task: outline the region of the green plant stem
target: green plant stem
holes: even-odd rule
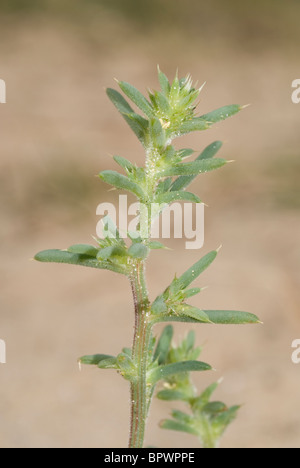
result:
[[[135,325],[134,338],[132,352],[132,356],[136,369],[136,375],[134,379],[131,383],[131,419],[129,448],[142,448],[144,440],[146,422],[149,408],[149,401],[150,395],[147,388],[147,364],[151,334],[151,325],[149,319],[149,301],[145,278],[145,261],[134,263],[131,279],[130,277],[134,301],[135,311]]]

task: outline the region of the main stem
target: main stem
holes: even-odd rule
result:
[[[151,326],[149,322],[149,301],[145,278],[145,261],[139,261],[134,264],[132,274],[130,278],[134,301],[135,311],[135,326],[134,339],[132,351],[132,358],[136,368],[136,375],[134,379],[131,383],[131,420],[129,448],[142,448],[144,440],[146,422],[148,414],[150,396],[147,386],[147,363],[149,351],[149,347],[151,336]]]
[[[136,374],[135,378],[131,383],[131,420],[129,448],[142,448],[144,441],[146,422],[153,392],[153,388],[147,388],[147,363],[149,355],[149,349],[151,337],[150,306],[145,276],[145,261],[136,261],[133,266],[132,274],[130,278],[135,308],[135,325],[134,338],[132,352],[132,357],[136,370]],[[148,203],[140,206],[140,228],[142,238],[147,241],[151,238],[151,225],[152,221],[151,212],[151,202],[155,189],[156,182],[155,161],[157,154],[152,147],[146,153],[146,175]]]

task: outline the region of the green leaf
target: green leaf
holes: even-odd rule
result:
[[[180,126],[178,130],[178,134],[181,136],[189,133],[195,131],[202,131],[207,130],[210,126],[208,122],[201,118],[192,118],[192,119],[185,122]]]
[[[217,255],[217,251],[212,251],[198,261],[173,283],[171,287],[174,292],[178,292],[181,290],[185,289],[194,281],[212,264],[215,259]]]
[[[158,296],[155,300],[152,305],[151,310],[154,315],[161,316],[167,313],[168,312],[168,308],[164,299],[163,296]]]
[[[197,397],[194,403],[194,404],[198,409],[198,407],[202,408],[205,405],[209,403],[211,397],[218,387],[219,385],[219,383],[214,383],[208,387],[199,397]]]
[[[156,103],[160,111],[166,115],[167,117],[171,111],[170,105],[168,100],[166,96],[163,93],[157,92],[156,91],[154,95]]]
[[[160,366],[149,371],[148,374],[148,382],[154,385],[161,380],[165,380],[168,378],[177,374],[198,371],[205,371],[212,370],[211,366],[205,363],[198,361],[185,361],[169,364],[164,366]]]
[[[125,176],[114,171],[107,170],[100,173],[100,178],[110,185],[111,185],[119,189],[125,190],[135,194],[138,198],[143,200],[146,197],[141,187],[136,183],[130,180]]]
[[[112,357],[110,358],[104,359],[100,361],[97,367],[101,369],[118,369],[117,357]]]
[[[160,121],[156,118],[152,118],[150,121],[150,127],[149,125],[151,139],[155,147],[160,148],[164,147],[166,142],[166,137],[164,129],[163,129]]]
[[[124,353],[120,353],[117,357],[117,362],[118,366],[122,372],[125,377],[132,376],[132,372],[133,374],[135,370],[133,362],[131,358],[128,354],[123,352]]]
[[[225,159],[217,158],[214,159],[200,160],[192,162],[177,164],[172,167],[166,169],[159,173],[159,177],[163,178],[164,177],[182,176],[193,175],[197,175],[201,173],[206,173],[217,169],[223,166],[229,162]]]
[[[172,417],[176,420],[187,424],[191,424],[192,420],[192,417],[189,415],[181,411],[177,410],[173,410],[172,413]]]
[[[147,258],[149,254],[149,249],[145,244],[141,243],[135,243],[129,248],[128,253],[132,258],[141,259],[143,260]]]
[[[177,74],[171,86],[170,92],[169,95],[170,96],[170,100],[173,104],[174,106],[174,102],[178,101],[178,100],[180,93],[180,83],[178,77],[178,75]]]
[[[158,184],[156,191],[156,195],[160,195],[160,194],[168,192],[172,184],[172,178],[166,178]]]
[[[205,310],[204,312],[206,313],[212,323],[217,324],[239,325],[246,324],[256,324],[260,323],[259,318],[253,314],[245,312],[238,311],[224,310]]]
[[[153,109],[149,102],[147,100],[140,91],[138,91],[135,87],[128,83],[123,81],[122,81],[118,83],[123,92],[128,96],[141,111],[149,118],[153,117]]]
[[[97,354],[95,355],[89,355],[81,357],[79,360],[80,363],[86,365],[94,365],[98,366],[99,363],[104,360],[114,358],[113,356],[102,354]]]
[[[130,172],[134,172],[135,168],[135,167],[130,161],[123,157],[119,156],[114,156],[113,158],[117,164],[125,170],[125,171]]]
[[[97,259],[101,261],[102,260],[108,260],[114,257],[122,257],[127,255],[126,249],[118,245],[112,245],[114,246],[109,246],[99,250],[98,254],[97,255]]]
[[[85,255],[96,258],[98,251],[98,249],[93,246],[85,244],[79,244],[71,246],[68,248],[68,252]]]
[[[202,411],[205,413],[206,413],[211,416],[214,416],[227,410],[228,410],[227,406],[222,402],[209,402],[203,407]]]
[[[196,195],[192,193],[183,191],[171,191],[173,192],[169,192],[158,195],[155,200],[155,203],[162,204],[169,204],[179,200],[187,201],[195,203],[201,203],[201,202],[200,198]]]
[[[151,250],[166,249],[168,248],[163,244],[160,242],[156,241],[152,241],[150,242],[149,242],[148,246]]]
[[[179,316],[183,316],[191,318],[197,321],[197,322],[206,323],[212,323],[209,318],[205,312],[195,307],[189,306],[191,305],[181,304],[183,305],[179,305],[173,310],[175,310],[175,314]]]
[[[198,436],[198,433],[196,429],[189,425],[181,422],[167,419],[161,422],[160,425],[161,428],[164,429],[182,432]]]
[[[158,342],[154,355],[153,359],[155,362],[158,358],[158,364],[161,365],[165,363],[167,359],[168,355],[171,345],[174,333],[174,331],[173,327],[169,325],[165,327]]]
[[[39,262],[50,263],[54,263],[71,264],[75,265],[108,270],[118,273],[127,275],[128,273],[127,269],[124,265],[112,264],[109,262],[101,262],[93,258],[84,255],[76,254],[61,250],[46,250],[39,253],[33,258]]]
[[[195,151],[191,149],[187,148],[185,148],[178,151],[179,158],[183,159],[187,158],[194,154]]]
[[[214,418],[212,422],[213,428],[219,432],[219,436],[221,436],[224,432],[226,428],[231,422],[235,420],[237,416],[237,412],[239,411],[240,407],[241,406],[233,406],[226,411],[220,414]]]
[[[258,317],[250,313],[244,312],[235,311],[209,310],[203,310],[209,319],[211,324],[235,325],[257,324],[261,323]],[[157,318],[153,319],[155,323],[171,322],[199,323],[199,320],[190,317],[177,315],[163,315],[162,311],[161,315],[157,314]]]
[[[136,118],[134,119],[128,116],[137,115],[121,94],[117,91],[112,88],[107,89],[107,94],[109,98],[117,109],[122,115],[125,120],[130,127],[143,145],[145,142],[145,132],[144,127],[145,123],[142,125],[141,121],[138,122]]]
[[[240,111],[242,110],[242,106],[238,105],[228,105],[213,111],[207,114],[200,116],[199,119],[213,124],[231,117],[236,114]]]
[[[216,141],[204,149],[204,150],[196,159],[196,161],[199,161],[213,158],[217,153],[222,146],[222,142],[218,141]],[[197,176],[198,175],[193,175],[191,176],[181,176],[176,179],[172,185],[171,190],[172,191],[182,190],[188,187],[193,181]]]
[[[169,95],[169,94],[171,87],[169,81],[167,77],[158,67],[158,74],[159,82],[163,93],[167,98]]]
[[[186,290],[184,293],[185,300],[186,299],[192,297],[198,294],[202,291],[201,288],[191,288],[193,289]]]
[[[157,395],[157,398],[161,400],[168,401],[183,401],[186,399],[186,395],[182,392],[178,390],[177,390],[168,389],[160,391]]]
[[[105,238],[109,238],[111,239],[118,240],[118,241],[122,247],[126,247],[126,245],[124,241],[125,240],[120,237],[120,234],[113,220],[107,215],[102,219],[103,227],[103,233]]]
[[[204,149],[202,153],[198,156],[197,160],[201,160],[210,159],[214,157],[221,148],[223,145],[224,144],[220,141],[215,141]]]

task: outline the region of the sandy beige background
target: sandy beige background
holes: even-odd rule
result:
[[[234,165],[200,178],[193,188],[206,203],[205,247],[199,252],[184,250],[184,241],[169,241],[173,251],[153,253],[148,269],[149,286],[152,299],[168,284],[175,272],[181,272],[210,249],[223,245],[219,258],[198,283],[211,286],[195,304],[204,308],[243,309],[258,315],[265,325],[250,327],[195,326],[198,343],[204,345],[203,358],[216,368],[218,372],[194,377],[199,389],[223,375],[224,381],[216,396],[230,404],[244,403],[239,417],[223,438],[222,447],[300,447],[300,367],[291,363],[291,342],[300,336],[299,293],[300,280],[299,219],[300,198],[299,181],[300,106],[291,103],[291,84],[299,72],[297,44],[299,8],[298,2],[243,2],[243,10],[237,1],[187,2],[176,11],[174,2],[108,2],[83,2],[37,2],[4,2],[0,9],[0,77],[7,82],[7,105],[0,105],[1,283],[0,337],[7,343],[7,364],[0,367],[0,447],[126,447],[128,434],[129,398],[128,384],[112,372],[85,368],[79,373],[77,357],[96,352],[115,354],[131,344],[133,320],[130,292],[126,279],[107,272],[84,270],[70,266],[44,265],[29,261],[37,251],[47,248],[65,248],[74,243],[89,242],[96,229],[96,206],[115,197],[94,175],[101,170],[115,166],[109,155],[118,154],[142,164],[142,149],[106,97],[104,87],[115,85],[113,77],[131,82],[143,91],[157,86],[156,64],[172,77],[178,66],[181,74],[191,73],[195,80],[208,82],[202,95],[202,112],[234,102],[252,105],[238,116],[205,133],[192,135],[180,142],[199,150],[215,139],[224,140],[222,156],[237,161]],[[188,436],[162,431],[156,424],[168,414],[173,406],[154,400],[145,443],[160,447],[197,447],[197,441]],[[187,326],[176,325],[176,339],[184,336]]]

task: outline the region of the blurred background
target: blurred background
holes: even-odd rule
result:
[[[65,248],[75,243],[89,243],[96,230],[98,204],[117,196],[94,176],[106,168],[116,168],[110,155],[119,154],[142,165],[144,151],[106,97],[104,88],[115,86],[114,77],[130,82],[143,91],[157,86],[156,64],[172,79],[178,67],[181,76],[191,73],[195,81],[207,83],[202,94],[201,113],[232,103],[251,104],[244,112],[207,132],[194,134],[179,142],[199,151],[217,138],[225,142],[220,156],[237,161],[219,171],[199,178],[194,188],[206,204],[205,245],[201,252],[184,250],[184,241],[169,241],[173,251],[153,254],[148,267],[149,288],[153,299],[172,279],[174,272],[180,273],[211,249],[224,245],[218,259],[199,281],[201,286],[210,286],[196,302],[197,307],[246,310],[258,315],[265,325],[254,327],[195,327],[198,343],[204,347],[202,358],[213,365],[217,372],[193,377],[199,389],[223,376],[225,380],[215,396],[229,404],[243,404],[239,417],[226,434],[222,443],[223,448],[300,447],[300,367],[291,362],[291,342],[300,337],[299,287],[300,133],[300,107],[291,102],[291,82],[299,76],[299,23],[300,5],[297,0],[226,0],[174,2],[170,0],[0,0],[0,76],[7,84],[7,104],[0,105],[1,283],[0,337],[7,344],[7,364],[0,367],[0,447],[125,447],[128,438],[129,394],[127,383],[112,372],[85,368],[79,373],[77,359],[80,355],[98,353],[117,354],[123,346],[130,346],[133,332],[132,300],[126,279],[108,272],[91,271],[70,266],[44,265],[30,261],[36,252],[48,248]],[[197,447],[197,441],[189,436],[158,429],[159,420],[168,416],[173,406],[154,400],[145,444],[160,447]],[[182,338],[190,326],[176,325],[176,340]]]

